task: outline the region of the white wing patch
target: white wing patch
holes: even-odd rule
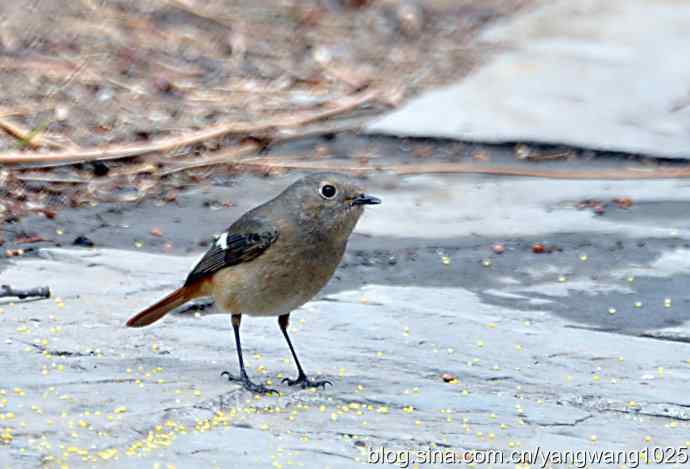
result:
[[[228,234],[229,233],[226,232],[222,233],[218,239],[217,238],[216,244],[220,249],[225,250],[228,248],[227,240],[228,238]]]

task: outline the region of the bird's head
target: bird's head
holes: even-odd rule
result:
[[[285,191],[286,199],[299,206],[300,222],[308,229],[330,236],[347,238],[351,233],[356,223],[362,214],[366,205],[380,204],[381,200],[364,192],[359,181],[348,175],[337,173],[315,173],[305,176],[294,183]]]

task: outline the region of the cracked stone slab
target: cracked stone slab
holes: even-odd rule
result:
[[[687,44],[687,31],[690,27],[690,3],[664,0],[561,0],[556,2],[541,2],[540,6],[510,18],[485,31],[479,39],[503,49],[487,63],[458,83],[425,93],[370,125],[367,132],[419,137],[441,137],[484,142],[532,141],[553,144],[563,144],[592,149],[636,153],[671,158],[690,158],[690,66],[683,52]]]

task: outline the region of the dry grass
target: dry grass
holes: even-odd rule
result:
[[[267,145],[311,135],[357,129],[370,116],[426,88],[452,81],[469,72],[485,52],[471,40],[483,26],[528,4],[527,0],[471,0],[419,2],[425,6],[402,11],[396,0],[378,0],[362,8],[337,7],[338,1],[156,0],[141,2],[118,0],[55,0],[30,7],[29,2],[4,2],[0,7],[0,84],[5,92],[0,110],[0,180],[0,217],[15,217],[30,210],[76,206],[99,199],[99,193],[132,192],[124,200],[163,195],[176,186],[203,183],[217,171],[204,169],[221,165],[223,171],[264,170],[256,166],[238,165],[238,159],[267,149]]]

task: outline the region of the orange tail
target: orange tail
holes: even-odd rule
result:
[[[193,285],[184,286],[176,290],[155,304],[147,308],[129,319],[126,323],[127,327],[141,327],[149,325],[159,320],[169,312],[179,306],[196,297],[196,294],[198,290],[197,285]]]

